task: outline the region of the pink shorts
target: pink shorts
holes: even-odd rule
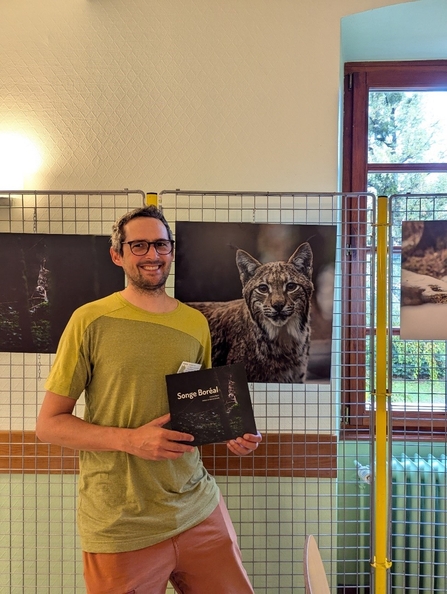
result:
[[[84,576],[88,594],[165,594],[168,581],[179,594],[255,594],[243,566],[235,532],[225,504],[221,496],[219,505],[205,521],[177,536],[152,546],[140,550],[118,553],[91,553],[83,552]]]

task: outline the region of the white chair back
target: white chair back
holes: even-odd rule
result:
[[[305,584],[306,590],[306,594],[330,594],[329,584],[328,583],[325,570],[317,543],[313,535],[307,535],[305,542],[303,559]]]

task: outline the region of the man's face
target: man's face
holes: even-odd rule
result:
[[[155,247],[151,245],[147,254],[140,256],[136,256],[132,252],[128,243],[122,245],[123,252],[122,256],[111,249],[111,256],[114,263],[123,268],[128,280],[128,284],[143,292],[152,292],[163,288],[168,277],[173,259],[173,252],[167,255],[161,255],[156,252]],[[130,221],[124,226],[125,242],[140,240],[151,242],[162,239],[169,239],[168,233],[163,223],[157,219],[148,217],[138,217]]]

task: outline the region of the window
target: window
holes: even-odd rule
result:
[[[399,327],[400,297],[401,238],[402,222],[408,220],[447,220],[447,61],[427,62],[383,62],[349,63],[345,65],[343,163],[343,192],[371,192],[377,195],[393,196],[393,242],[391,274],[392,312],[391,318],[392,332],[392,406],[393,432],[430,434],[433,438],[445,439],[447,388],[447,343],[442,340],[401,340]],[[368,357],[360,330],[350,331],[348,351],[357,353],[357,366],[353,374],[345,361],[344,402],[344,427],[347,433],[369,427]],[[367,238],[366,221],[360,220],[358,207],[348,207],[343,214],[348,244],[355,243],[354,232],[360,238]],[[367,296],[370,290],[366,266],[363,275],[347,274],[346,278],[351,279],[350,294],[356,296]],[[366,299],[363,313],[356,311],[358,321],[367,324]],[[352,318],[348,300],[343,315]],[[408,192],[412,195],[401,198],[397,196]],[[345,327],[353,328],[352,320]]]

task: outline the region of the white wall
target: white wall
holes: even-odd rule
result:
[[[193,0],[38,0],[3,0],[0,9],[0,156],[3,133],[20,131],[37,145],[43,160],[38,173],[24,176],[23,189],[119,189],[125,187],[155,192],[170,188],[281,191],[332,191],[337,189],[340,46],[340,18],[349,14],[396,3],[384,0]],[[0,189],[6,189],[11,168],[23,160],[23,151],[10,162],[12,146],[8,141],[7,154],[0,159]]]
[[[443,0],[418,0],[420,1],[382,8],[348,16],[342,19],[342,58],[346,61],[395,60],[434,60],[447,58],[447,2]]]

